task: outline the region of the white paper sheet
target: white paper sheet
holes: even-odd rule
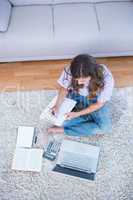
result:
[[[59,111],[57,115],[58,116],[53,116],[55,115],[51,114],[51,108],[55,105],[57,98],[57,96],[55,96],[50,103],[45,109],[40,116],[40,119],[45,119],[53,121],[53,124],[58,126],[62,126],[62,125],[65,120],[65,114],[69,112],[73,109],[77,102],[75,100],[68,98],[64,98],[64,100],[59,109]]]
[[[33,171],[40,172],[41,171],[42,159],[43,150],[41,149],[36,149],[20,148],[16,148],[14,155],[13,161],[12,164],[12,169],[17,170],[29,171]]]
[[[34,133],[34,127],[19,126],[18,128],[18,132],[17,139],[16,147],[31,147],[32,145]]]

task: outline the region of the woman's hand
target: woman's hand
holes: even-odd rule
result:
[[[79,112],[70,112],[65,114],[65,119],[68,120],[81,116],[79,114]]]
[[[59,109],[57,105],[54,105],[51,109],[51,111],[53,115],[57,115]]]

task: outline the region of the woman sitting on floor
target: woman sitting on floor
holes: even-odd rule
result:
[[[58,93],[58,97],[55,105],[52,109],[53,112],[57,114],[60,106],[66,96],[77,101],[75,108],[70,112],[66,114],[66,119],[62,127],[55,126],[48,128],[48,133],[63,133],[67,135],[78,136],[86,136],[98,134],[103,134],[108,133],[111,129],[111,122],[109,110],[107,102],[111,99],[112,94],[114,86],[114,80],[111,72],[106,66],[102,64],[98,64],[95,59],[95,58],[87,54],[81,54],[72,59],[70,66],[65,67],[61,75],[57,81],[60,87]]]

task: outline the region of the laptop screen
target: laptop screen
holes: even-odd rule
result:
[[[68,167],[72,169],[76,169],[82,171],[91,172],[95,173],[96,172],[99,155],[100,150],[99,147],[98,147],[91,145],[81,143],[73,141],[68,140],[64,140],[61,146],[57,163],[58,164],[62,166]]]

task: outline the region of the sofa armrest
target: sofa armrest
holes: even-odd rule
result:
[[[0,32],[3,32],[7,31],[10,19],[12,7],[11,3],[7,0],[0,0]]]

